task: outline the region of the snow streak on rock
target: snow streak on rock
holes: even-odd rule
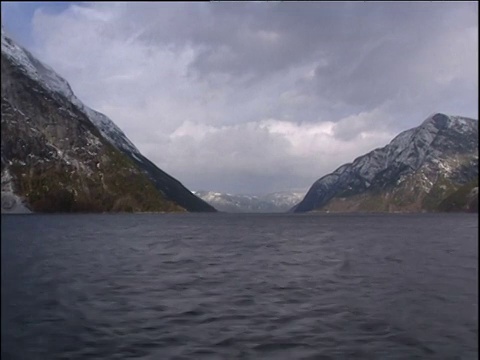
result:
[[[116,147],[135,153],[139,153],[139,151],[114,122],[104,115],[91,109],[80,101],[74,94],[68,82],[58,75],[53,69],[39,61],[29,52],[16,44],[9,38],[6,35],[2,27],[1,38],[2,36],[2,53],[11,59],[11,61],[23,70],[24,74],[41,84],[46,90],[57,94],[64,97],[79,108],[101,132],[104,137],[108,140]]]

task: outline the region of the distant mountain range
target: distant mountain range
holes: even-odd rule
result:
[[[291,209],[295,212],[318,211],[337,211],[342,212],[365,211],[392,212],[445,211],[478,211],[478,121],[460,116],[450,116],[438,113],[428,118],[418,127],[402,132],[383,148],[376,149],[356,159],[352,162],[341,166],[333,172],[322,177],[313,184],[303,200]]]
[[[1,115],[1,198],[2,212],[61,212],[84,211],[93,212],[116,211],[215,211],[214,208],[193,194],[178,181],[161,170],[141,154],[126,136],[108,117],[87,107],[75,96],[68,83],[49,67],[38,60],[29,52],[7,37],[2,27],[1,42]]]
[[[277,192],[261,196],[249,195],[235,195],[226,193],[222,193],[210,191],[196,191],[193,193],[220,211],[227,212],[240,212],[244,213],[249,212],[261,212],[265,213],[274,212],[286,212],[301,200],[305,194],[304,192]]]

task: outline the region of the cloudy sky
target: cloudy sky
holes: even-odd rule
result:
[[[286,190],[307,190],[315,180],[374,148],[384,146],[398,133],[418,125],[435,112],[478,118],[478,2],[316,2],[94,3],[85,2],[49,3],[1,2],[2,24],[9,35],[53,68],[70,83],[77,96],[87,105],[109,116],[127,135],[145,155],[192,190],[212,190],[225,192],[258,194]]]

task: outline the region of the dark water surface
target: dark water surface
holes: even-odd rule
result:
[[[478,217],[466,214],[380,215],[302,215],[166,214],[104,215],[2,215],[1,240],[1,359],[370,359],[478,359]]]

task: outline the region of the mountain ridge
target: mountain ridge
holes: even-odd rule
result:
[[[163,171],[142,155],[116,124],[107,117],[83,104],[74,94],[68,82],[7,36],[2,27],[2,146],[1,157],[2,179],[2,211],[30,208],[35,211],[200,211],[215,212],[214,208],[194,195],[177,180]]]

